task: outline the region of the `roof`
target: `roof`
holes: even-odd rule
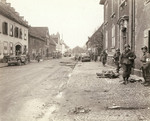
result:
[[[11,8],[9,3],[5,3],[5,4],[1,2],[0,3],[0,14],[4,16],[13,21],[17,22],[17,23],[26,27],[28,27],[28,22],[24,20],[23,19],[20,15],[19,17],[19,15],[12,6]]]
[[[104,4],[106,0],[100,0],[100,4],[104,5]]]
[[[29,35],[34,36],[32,37],[36,37],[45,41],[46,40],[44,39],[48,37],[46,36],[48,31],[48,27],[30,27],[29,30]]]

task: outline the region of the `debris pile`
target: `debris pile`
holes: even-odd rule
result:
[[[81,107],[74,107],[76,108],[71,111],[70,112],[74,114],[84,113],[88,113],[92,110],[88,109],[83,108],[85,107],[79,106]]]
[[[117,73],[112,70],[107,70],[109,71],[102,71],[102,73],[96,73],[96,75],[100,78],[112,78],[110,79],[114,78],[118,78],[119,77],[119,73]]]

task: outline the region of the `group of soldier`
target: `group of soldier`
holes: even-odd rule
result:
[[[135,53],[131,51],[130,46],[129,44],[125,44],[124,47],[124,51],[121,53],[119,48],[117,48],[115,54],[113,56],[113,60],[116,66],[116,71],[118,74],[121,67],[123,72],[122,74],[123,80],[123,84],[125,84],[125,85],[129,83],[129,78],[131,74],[132,70],[132,67],[133,69],[135,65],[134,61],[136,58],[136,57]],[[141,61],[142,65],[140,69],[142,70],[142,72],[144,80],[143,85],[146,86],[150,86],[150,54],[148,52],[148,48],[147,46],[143,46],[141,49],[141,50],[143,54],[141,58]],[[107,61],[107,55],[108,55],[105,49],[101,54],[100,59],[103,65],[105,66],[105,65]]]

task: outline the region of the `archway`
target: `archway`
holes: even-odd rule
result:
[[[21,45],[16,45],[15,49],[16,55],[20,55],[22,52],[21,53],[22,48]]]

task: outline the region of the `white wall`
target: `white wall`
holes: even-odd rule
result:
[[[4,43],[8,43],[7,50],[9,55],[10,53],[10,43],[13,43],[13,54],[15,54],[15,47],[18,43],[19,44],[22,46],[22,51],[23,53],[23,49],[26,44],[27,50],[28,52],[28,28],[25,27],[5,17],[1,15],[0,16],[0,59],[3,58],[4,48]],[[21,27],[22,31],[22,39],[14,37],[13,35],[13,37],[9,35],[10,31],[10,24],[14,25],[13,26],[13,30],[16,26],[17,27],[20,29]],[[8,35],[4,35],[2,31],[2,24],[3,22],[7,22],[8,24]],[[25,38],[24,34],[26,30],[26,40],[23,38]],[[14,35],[14,30],[13,33]]]

